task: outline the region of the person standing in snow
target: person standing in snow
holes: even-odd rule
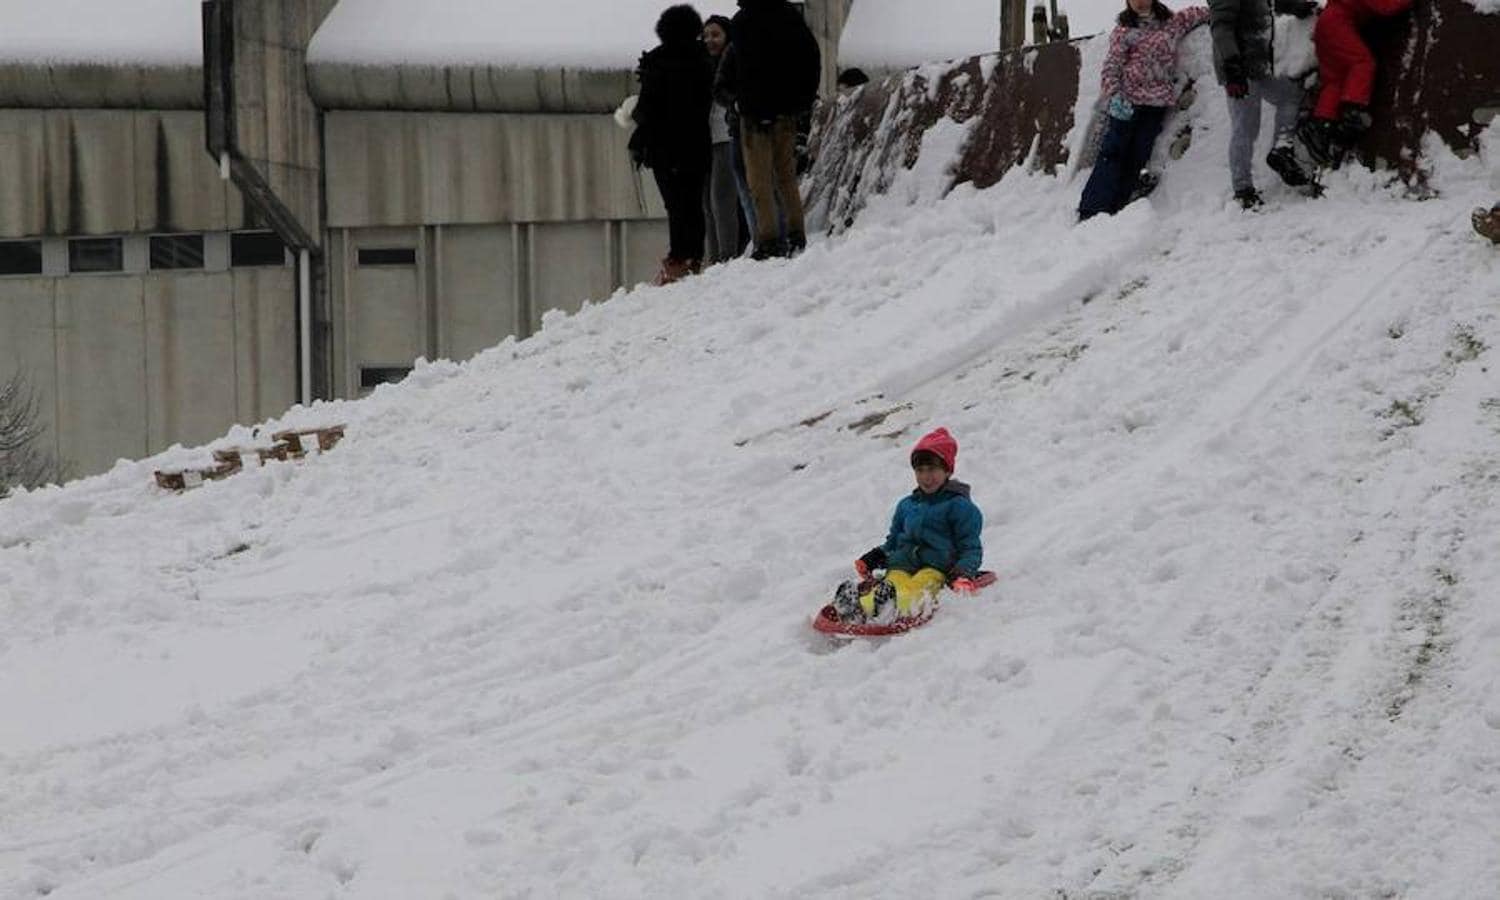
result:
[[[1413,0],[1329,0],[1314,29],[1313,37],[1318,59],[1319,85],[1317,101],[1311,118],[1303,124],[1299,134],[1309,152],[1319,164],[1337,167],[1373,123],[1369,109],[1376,73],[1376,61],[1360,34],[1360,29],[1376,18],[1399,15],[1411,7]]]
[[[713,262],[727,261],[739,253],[741,215],[727,107],[715,99],[710,112],[711,153],[710,170],[704,196],[704,207],[708,224],[707,233],[708,259]],[[731,42],[731,21],[722,15],[713,15],[706,20],[702,34],[703,42],[716,70]]]
[[[801,197],[797,177],[797,150],[800,122],[806,122],[817,98],[821,61],[818,43],[798,11],[785,0],[738,0],[740,9],[730,24],[734,41],[719,68],[715,89],[716,95],[732,102],[738,115],[746,174],[754,207],[755,247],[752,257],[759,259],[795,254],[805,248],[806,237]],[[785,239],[778,237],[778,206],[786,225]]]
[[[909,457],[917,487],[896,505],[888,535],[882,544],[859,557],[854,566],[861,579],[843,582],[836,591],[833,607],[842,621],[911,617],[918,604],[947,585],[958,591],[973,591],[982,561],[982,513],[970,498],[970,486],[952,478],[958,450],[957,442],[945,428],[938,428],[918,440]],[[884,569],[884,577],[876,579],[873,573]]]
[[[1176,101],[1175,73],[1178,44],[1191,29],[1210,20],[1208,7],[1192,7],[1175,14],[1159,0],[1128,0],[1111,35],[1101,79],[1101,96],[1107,104],[1108,119],[1096,163],[1083,192],[1078,212],[1081,221],[1099,213],[1116,213],[1132,199],[1168,112]]]
[[[709,112],[712,102],[712,63],[699,39],[703,20],[691,5],[673,5],[662,12],[655,27],[661,45],[642,55],[637,74],[640,81],[640,96],[632,114],[638,130],[631,140],[637,163],[651,168],[667,210],[670,239],[669,252],[656,279],[656,284],[668,284],[700,269],[705,247],[703,192],[709,169],[711,147]]]
[[[728,89],[725,79],[716,75],[714,91],[715,102],[726,108],[730,139],[729,143],[737,193],[741,212],[751,242],[758,231],[755,218],[755,206],[746,174],[740,118],[735,108],[734,97]],[[723,72],[726,67],[734,68],[735,47],[732,40],[720,59],[718,71]],[[784,240],[785,234],[784,216],[778,216],[777,241]]]
[[[1313,14],[1318,7],[1313,0],[1209,0],[1210,20],[1216,74],[1226,93],[1230,118],[1229,165],[1234,199],[1246,210],[1261,205],[1261,198],[1255,187],[1251,169],[1255,142],[1259,134],[1262,102],[1270,103],[1275,111],[1274,144],[1265,161],[1290,186],[1308,185],[1310,178],[1297,161],[1293,144],[1304,91],[1296,81],[1274,72],[1274,14],[1282,13],[1304,18]]]

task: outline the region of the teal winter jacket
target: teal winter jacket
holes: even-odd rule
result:
[[[940,489],[929,495],[916,489],[896,505],[889,533],[882,547],[887,556],[887,568],[910,572],[926,567],[934,568],[951,577],[959,574],[971,576],[979,572],[982,561],[981,535],[983,524],[982,513],[969,497],[969,485],[950,478]]]

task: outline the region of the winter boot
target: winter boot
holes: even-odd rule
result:
[[[857,581],[850,580],[840,584],[836,590],[833,603],[834,609],[840,621],[853,621],[862,618],[862,610],[859,603],[859,585]]]
[[[662,260],[661,267],[652,283],[657,286],[661,286],[673,283],[692,273],[691,265],[689,261],[668,256]]]
[[[1309,184],[1311,180],[1308,174],[1297,160],[1294,147],[1289,144],[1283,144],[1273,148],[1266,158],[1266,163],[1282,180],[1286,185],[1297,187]]]
[[[1159,184],[1159,177],[1150,171],[1144,170],[1138,176],[1136,186],[1132,191],[1127,201],[1127,205],[1150,195]]]
[[[1489,209],[1477,208],[1473,210],[1471,218],[1472,224],[1475,231],[1495,243],[1500,245],[1500,204]]]
[[[1253,187],[1246,187],[1235,191],[1233,197],[1243,210],[1253,210],[1263,205],[1263,203],[1260,193]]]
[[[795,257],[806,249],[807,241],[805,233],[798,231],[792,231],[786,236],[784,247],[784,254],[788,257]]]
[[[1373,118],[1366,107],[1356,104],[1349,103],[1342,106],[1338,125],[1339,131],[1339,142],[1346,148],[1352,149],[1361,141],[1373,122]]]
[[[1315,164],[1322,166],[1336,165],[1336,161],[1342,157],[1342,148],[1336,145],[1336,124],[1331,120],[1313,118],[1305,121],[1297,127],[1297,137]]]
[[[780,240],[770,240],[768,241],[758,241],[751,255],[751,259],[757,261],[763,261],[780,257],[785,255]]]
[[[897,612],[897,599],[895,586],[888,581],[883,580],[876,584],[872,592],[873,606],[872,621],[883,623],[888,623],[896,618]]]

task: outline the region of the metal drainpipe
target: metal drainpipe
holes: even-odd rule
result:
[[[311,405],[313,397],[312,384],[313,380],[312,361],[312,308],[310,251],[303,249],[299,251],[298,265],[299,353],[301,396],[301,403],[305,406]]]

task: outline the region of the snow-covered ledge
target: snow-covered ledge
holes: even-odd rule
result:
[[[315,102],[323,109],[419,110],[453,112],[542,113],[609,113],[636,88],[631,69],[600,70],[553,67],[522,68],[467,64],[438,65],[407,63],[381,65],[319,61],[308,66],[309,89]]]

